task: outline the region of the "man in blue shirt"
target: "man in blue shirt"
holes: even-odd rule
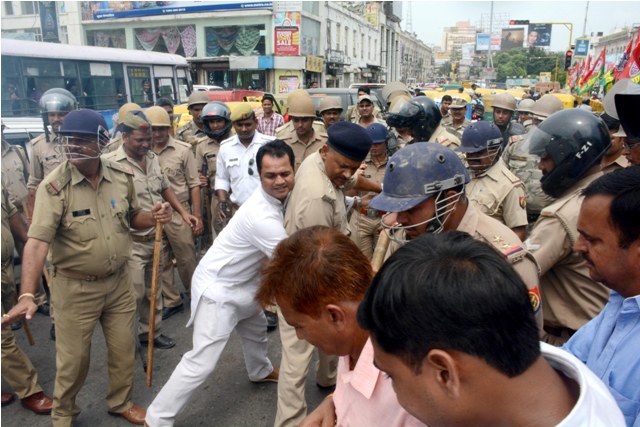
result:
[[[640,319],[640,221],[640,166],[632,166],[603,176],[593,182],[583,190],[584,200],[582,204],[577,225],[579,236],[574,247],[586,260],[591,278],[602,283],[612,290],[608,303],[600,314],[585,325],[565,344],[564,348],[581,360],[607,385],[622,411],[628,426],[640,427]]]

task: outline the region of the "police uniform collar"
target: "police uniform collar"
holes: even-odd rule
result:
[[[337,188],[329,178],[326,172],[324,161],[321,154],[319,149],[313,156],[315,156],[313,160],[321,173],[323,180],[325,180],[326,187],[325,187],[323,192],[324,196],[334,200],[336,199],[336,188]]]
[[[114,156],[113,160],[117,162],[118,161],[126,158],[132,165],[134,165],[139,168],[139,166],[137,162],[131,157],[127,154],[124,148],[124,144],[119,147],[117,151],[116,150],[117,155]],[[145,156],[146,160],[152,160],[155,155],[152,150],[149,150],[146,154]]]
[[[80,172],[76,167],[67,160],[65,160],[65,167],[70,171],[71,177],[70,181],[72,185],[76,185],[84,180],[89,181],[87,177]],[[105,163],[105,159],[100,158],[100,164],[98,174],[98,182],[100,182],[103,178],[110,182],[114,182],[113,181],[110,170],[106,167]]]
[[[157,153],[158,155],[167,149],[170,148],[174,150],[176,149],[175,139],[171,136],[169,136],[169,139],[165,145],[160,149],[160,153]],[[156,152],[152,149],[151,148],[150,152],[153,151],[154,153]]]
[[[478,227],[479,217],[479,212],[472,205],[472,203],[467,203],[466,211],[456,229],[458,231],[465,232],[473,236]]]
[[[308,143],[304,143],[299,137],[297,133],[297,132],[294,131],[292,135],[292,136],[296,139],[292,140],[292,144],[299,143],[306,145],[310,145],[317,140],[321,140],[314,129],[313,128],[311,129],[312,133],[312,137],[310,138]]]

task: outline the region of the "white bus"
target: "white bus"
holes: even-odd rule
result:
[[[188,63],[184,57],[172,54],[134,50],[85,46],[3,39],[1,43],[1,113],[3,117],[40,116],[38,102],[43,93],[52,88],[65,88],[75,95],[81,108],[93,109],[101,113],[111,127],[111,118],[121,105],[127,102],[134,102],[144,107],[152,106],[158,98],[169,98],[176,104],[185,103],[192,87]]]

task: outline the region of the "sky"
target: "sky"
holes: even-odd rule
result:
[[[573,41],[583,33],[586,7],[588,2],[586,34],[598,32],[611,33],[613,29],[636,24],[640,27],[640,1],[494,1],[494,15],[508,15],[509,19],[528,20],[532,22],[573,22]],[[412,14],[412,28],[420,40],[428,44],[437,46],[441,44],[444,27],[455,26],[456,22],[469,20],[474,25],[479,22],[482,14],[490,15],[491,1],[404,1],[403,3],[403,17],[402,28],[406,30],[407,11],[411,2]],[[552,25],[551,51],[564,51],[569,45],[569,31],[564,25]],[[494,31],[497,30],[494,21]]]

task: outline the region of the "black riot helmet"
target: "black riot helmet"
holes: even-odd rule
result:
[[[398,113],[389,114],[386,119],[387,125],[398,128],[411,128],[415,142],[429,141],[434,132],[439,125],[442,117],[439,108],[433,100],[425,96],[419,96],[409,100],[403,105]]]
[[[231,117],[231,112],[228,106],[224,103],[220,101],[213,101],[206,104],[204,108],[202,109],[201,118],[204,124],[204,132],[211,138],[219,139],[225,137],[228,133],[232,124],[230,117]],[[222,119],[226,122],[224,126],[221,130],[215,131],[211,130],[209,126],[209,122],[215,119]]]
[[[46,140],[50,142],[49,127],[50,125],[48,115],[50,113],[67,113],[78,109],[78,102],[73,94],[67,90],[62,88],[53,88],[46,91],[41,97],[39,101],[39,104],[43,120]],[[54,133],[57,129],[53,129]]]
[[[541,187],[545,193],[555,198],[561,197],[564,193],[584,176],[593,166],[598,164],[611,145],[610,135],[604,122],[586,110],[580,109],[570,109],[557,112],[541,123],[532,133],[530,139],[530,153],[542,157],[548,157],[555,163],[552,171],[543,175],[541,179]]]

